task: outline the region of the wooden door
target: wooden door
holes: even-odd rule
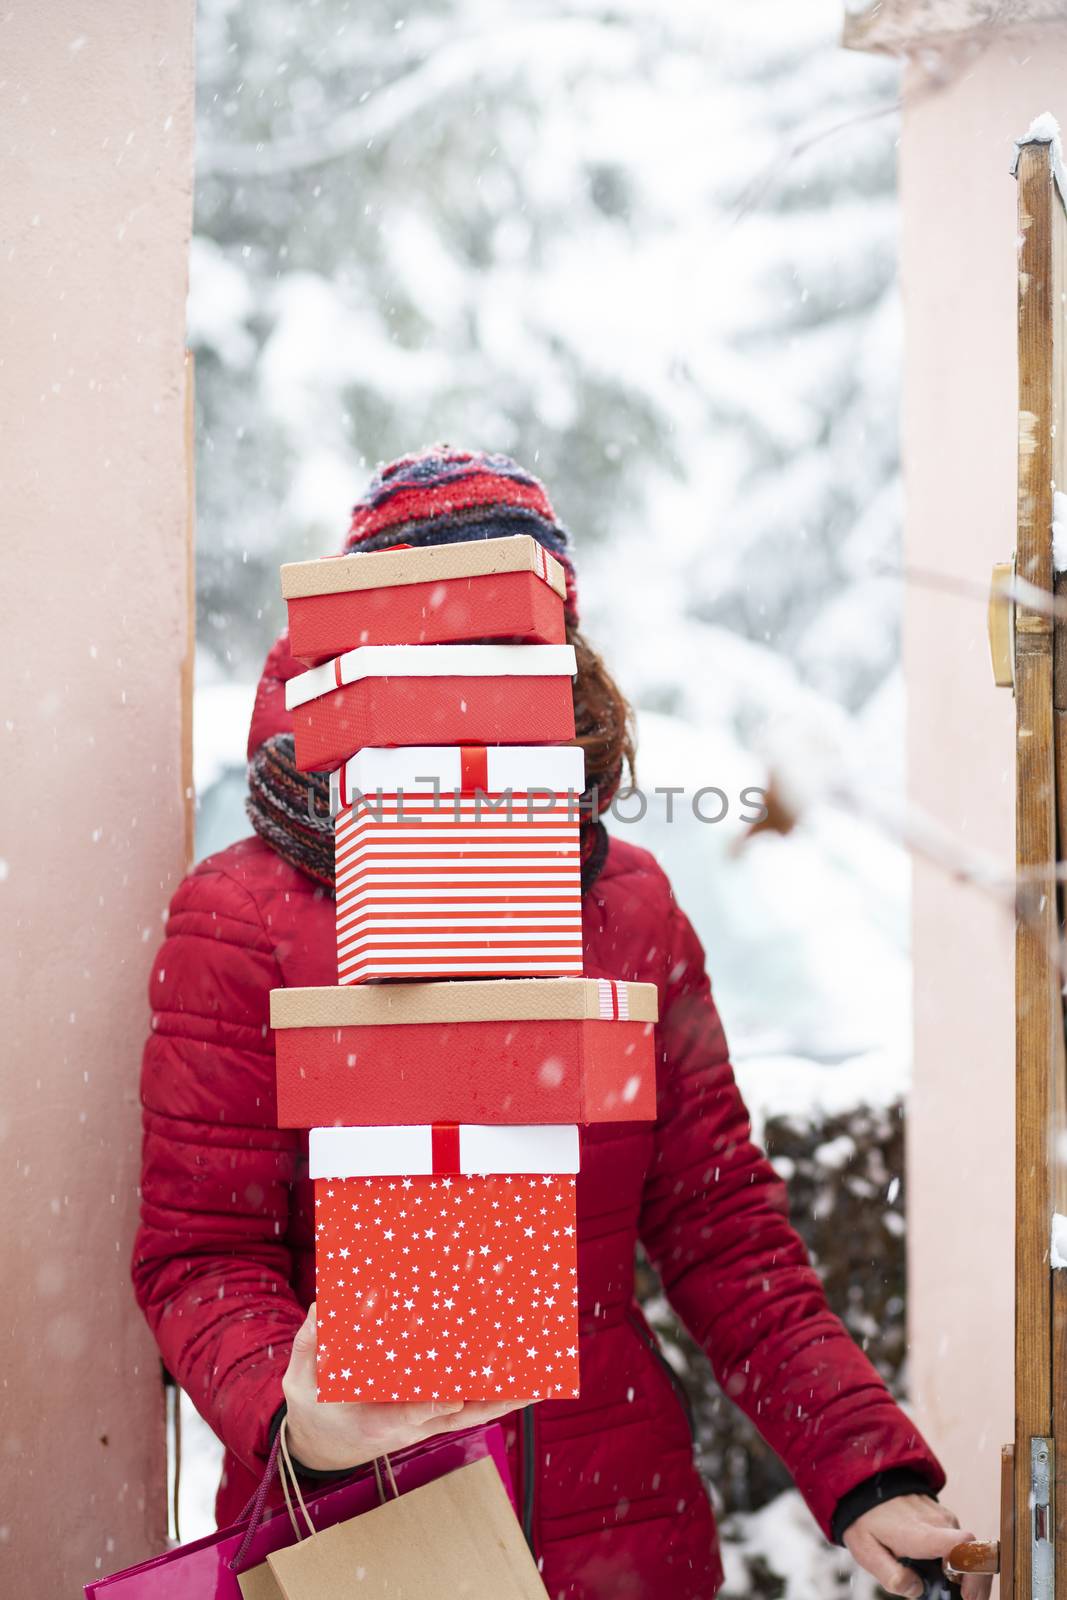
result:
[[[1053,525],[1056,486],[1067,487],[1064,341],[1067,336],[1067,217],[1054,144],[1035,141],[1021,144],[1017,168],[1019,235],[1018,320],[1019,386],[1019,464],[1013,664],[1016,711],[1016,821],[1018,884],[1016,947],[1016,1149],[1015,1488],[1014,1589],[1017,1600],[1067,1600],[1067,1552],[1063,1514],[1067,1508],[1067,1332],[1067,1273],[1052,1269],[1050,1252],[1053,1213],[1067,1213],[1067,1069],[1065,1065],[1061,902],[1055,865],[1067,841],[1067,624],[1052,616],[1052,596],[1065,582],[1053,572]]]

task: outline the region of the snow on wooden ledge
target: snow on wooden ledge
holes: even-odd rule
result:
[[[1050,1267],[1055,1270],[1061,1270],[1067,1267],[1067,1217],[1054,1212],[1052,1220],[1050,1243]]]
[[[997,29],[1015,29],[1031,25],[1065,21],[1062,0],[1018,0],[1008,9],[998,0],[846,0],[842,42],[846,48],[894,53],[904,53],[918,44],[942,38]]]

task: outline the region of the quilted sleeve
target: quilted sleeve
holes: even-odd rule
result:
[[[141,1216],[131,1264],[135,1293],[168,1367],[228,1449],[253,1470],[261,1468],[292,1340],[304,1316],[290,1285],[291,1260],[287,1241],[290,1195],[298,1154],[298,1134],[274,1128],[274,1055],[269,1023],[269,990],[282,984],[273,951],[254,900],[243,887],[221,872],[202,869],[185,880],[172,902],[167,930],[151,976],[152,1030],[144,1049],[142,1073],[143,1141]]]
[[[736,1084],[705,968],[703,949],[686,917],[672,904],[659,1037],[659,1112],[654,1159],[646,1182],[641,1219],[641,1238],[680,1317],[710,1357],[720,1384],[782,1459],[827,1538],[837,1504],[848,1491],[887,1468],[914,1468],[935,1493],[945,1482],[940,1464],[828,1305],[803,1243],[789,1224],[785,1187],[752,1139],[749,1118]]]

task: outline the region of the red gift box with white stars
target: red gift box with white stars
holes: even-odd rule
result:
[[[578,1167],[578,1132],[574,1126],[411,1126],[312,1129],[309,1164],[315,1187],[319,1400],[324,1401],[490,1400],[577,1397],[579,1390],[577,1308],[575,1178]]]

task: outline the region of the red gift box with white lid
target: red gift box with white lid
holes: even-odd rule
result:
[[[414,548],[398,548],[282,565],[282,592],[287,604],[291,652],[297,658],[313,666],[350,648],[378,644],[425,644],[505,639],[550,644],[565,642],[564,600],[567,586],[562,565],[530,534]]]
[[[327,1401],[450,1399],[480,1400],[576,1397],[579,1391],[575,1175],[579,1165],[577,1128],[566,1126],[447,1126],[315,1128],[310,1132],[309,1159],[315,1194],[318,1399]]]
[[[275,1042],[278,1126],[305,1128],[333,1123],[580,1123],[654,1120],[656,1116],[655,1025],[659,1011],[657,986],[604,978],[475,980],[273,990],[269,1001]]]
[[[575,734],[572,680],[577,670],[574,648],[567,645],[435,645],[362,646],[286,681],[286,705],[293,717],[296,765],[303,771],[331,770],[365,747],[400,745],[550,744],[571,742]]]
[[[346,984],[376,979],[580,975],[582,968],[581,878],[579,801],[584,781],[584,753],[574,745],[366,749],[331,776],[331,800],[348,802],[336,817],[335,881],[339,983]]]

